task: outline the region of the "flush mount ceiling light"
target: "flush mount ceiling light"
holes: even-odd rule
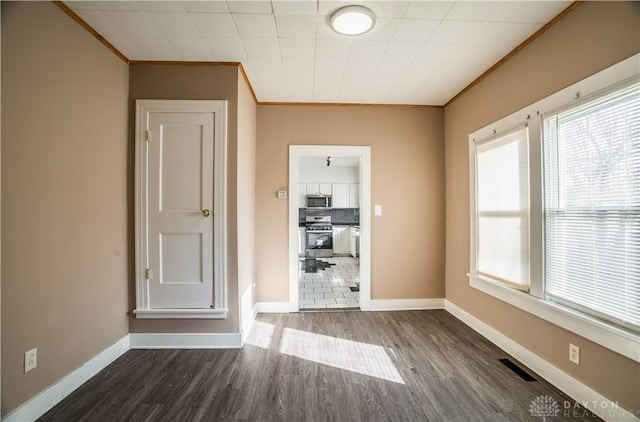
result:
[[[359,35],[367,32],[372,29],[375,23],[375,15],[371,10],[366,7],[355,5],[340,8],[333,13],[330,18],[330,23],[333,30],[340,34],[347,35]]]

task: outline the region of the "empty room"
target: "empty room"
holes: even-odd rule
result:
[[[0,420],[12,422],[51,421],[640,421],[640,3],[633,1],[222,0],[204,1],[1,1]]]

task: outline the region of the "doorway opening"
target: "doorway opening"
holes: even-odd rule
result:
[[[290,294],[289,305],[291,311],[307,310],[356,309],[368,310],[370,295],[370,147],[342,146],[290,146],[289,163],[289,206]]]

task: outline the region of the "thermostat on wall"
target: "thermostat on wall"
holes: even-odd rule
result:
[[[286,199],[287,197],[287,191],[283,190],[279,190],[278,192],[277,190],[277,195],[278,199]]]

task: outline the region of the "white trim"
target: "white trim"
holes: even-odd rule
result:
[[[17,422],[32,421],[37,419],[43,415],[88,380],[129,350],[130,346],[130,340],[129,335],[126,335],[115,343],[95,356],[78,368],[41,392],[1,420],[7,422]]]
[[[225,319],[227,316],[228,309],[175,309],[137,309],[133,311],[137,319]]]
[[[569,375],[495,329],[446,299],[445,304],[445,310],[528,367],[588,409],[606,421],[640,421],[632,413],[620,408],[616,409],[616,415],[610,414],[611,408],[604,408],[603,403],[615,403]]]
[[[254,305],[254,316],[260,313],[290,313],[290,302],[256,302]]]
[[[254,322],[255,316],[254,309],[252,305],[253,301],[253,283],[247,287],[243,293],[239,294],[239,316],[241,324],[239,328],[242,344],[243,346]]]
[[[289,145],[289,152],[289,286],[289,312],[298,312],[299,308],[298,275],[298,245],[299,224],[298,201],[298,179],[299,159],[303,156],[354,156],[360,158],[359,174],[360,194],[360,310],[369,310],[370,304],[371,262],[371,146],[301,145]]]
[[[469,139],[470,213],[470,250],[469,282],[470,286],[583,337],[635,361],[640,363],[640,335],[622,330],[611,324],[602,322],[590,316],[545,300],[543,275],[544,245],[543,233],[544,227],[543,205],[541,120],[543,114],[574,104],[579,104],[618,84],[640,79],[639,66],[640,54],[636,54],[628,58],[511,114],[470,134]],[[476,248],[476,204],[477,188],[475,180],[476,169],[474,140],[479,140],[491,137],[493,133],[500,133],[521,123],[527,121],[529,125],[530,193],[530,290],[528,295],[498,283],[477,273]]]
[[[499,299],[542,319],[570,331],[637,362],[640,362],[640,336],[621,329],[596,319],[586,314],[581,313],[546,300],[539,299],[519,290],[513,289],[500,283],[489,280],[477,275],[469,274],[469,284],[475,289]]]
[[[480,276],[469,274],[470,286],[558,326],[570,331],[637,362],[640,362],[640,336],[621,329],[584,314],[551,302],[536,298],[522,291],[505,286],[501,283],[495,282]]]
[[[388,300],[372,299],[370,302],[370,306],[368,310],[373,311],[388,311],[411,310],[421,310],[444,309],[445,305],[445,298],[426,298],[424,299],[394,299]]]
[[[240,333],[130,333],[130,349],[228,349],[241,348],[242,346]]]
[[[135,147],[135,269],[136,281],[136,318],[185,318],[185,312],[174,312],[164,309],[165,315],[161,317],[148,316],[153,309],[150,304],[149,293],[145,271],[148,266],[148,258],[146,249],[147,223],[147,201],[146,182],[148,146],[145,137],[148,128],[149,112],[210,112],[214,114],[214,205],[213,209],[214,245],[213,303],[215,312],[196,312],[194,318],[226,318],[227,302],[227,155],[227,130],[228,100],[153,100],[137,99],[136,104]]]

